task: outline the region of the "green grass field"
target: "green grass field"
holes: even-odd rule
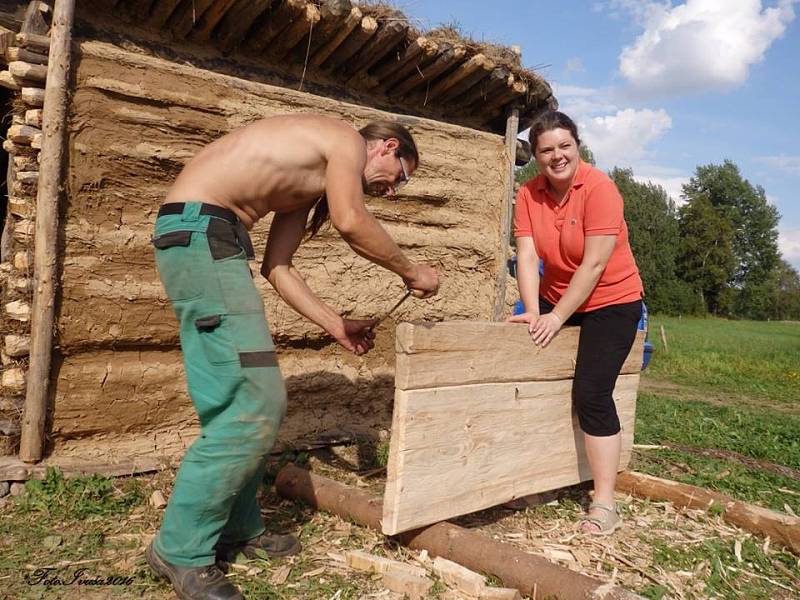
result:
[[[655,347],[653,358],[643,377],[637,408],[635,444],[666,447],[636,450],[631,467],[646,473],[712,489],[744,501],[780,511],[800,514],[800,323],[768,323],[714,319],[656,317],[651,320],[649,338]],[[659,546],[657,556],[666,565],[690,570],[705,561],[718,566],[707,573],[706,588],[708,595],[725,598],[761,598],[786,597],[786,591],[766,581],[787,581],[790,587],[800,582],[797,557],[787,554],[766,556],[756,539],[748,545],[748,563],[765,578],[741,581],[720,569],[722,564],[736,565],[733,549],[720,544],[710,543],[690,549]],[[663,325],[668,348],[664,348],[659,332]],[[651,589],[647,597],[660,598],[659,590]]]

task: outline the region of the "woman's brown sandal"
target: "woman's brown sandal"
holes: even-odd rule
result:
[[[608,505],[597,502],[592,502],[589,507],[589,511],[596,509],[600,509],[604,513],[602,517],[589,517],[588,515],[580,520],[579,525],[582,532],[592,535],[601,536],[610,535],[622,526],[623,520],[617,508],[616,504]],[[592,524],[600,529],[586,531],[582,528],[584,523]]]

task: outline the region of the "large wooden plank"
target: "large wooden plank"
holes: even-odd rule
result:
[[[470,385],[420,390],[396,390],[383,513],[383,533],[390,535],[490,507],[515,498],[559,488],[591,479],[581,431],[572,409],[570,380]],[[633,437],[636,399],[639,374],[619,376],[614,396],[623,432],[620,471],[629,463]]]
[[[402,323],[396,329],[396,389],[406,390],[470,384],[554,380],[568,379],[574,377],[574,368],[580,329],[576,327],[564,327],[545,349],[533,344],[525,324],[520,324],[468,321],[448,321],[437,323]],[[621,371],[624,375],[635,373],[641,370],[645,332],[639,332]]]

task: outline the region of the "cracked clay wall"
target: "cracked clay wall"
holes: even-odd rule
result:
[[[180,454],[197,433],[197,424],[185,389],[175,319],[157,277],[149,240],[159,204],[182,166],[199,148],[226,132],[259,118],[282,113],[316,112],[341,117],[357,127],[372,119],[394,117],[388,113],[284,88],[239,79],[99,41],[82,40],[77,49],[70,126],[70,156],[67,205],[64,214],[61,295],[57,326],[58,360],[50,441],[54,454],[123,458]],[[345,353],[282,302],[263,278],[256,276],[289,390],[289,409],[279,439],[286,444],[337,429],[373,432],[390,426],[394,383],[394,327],[397,320],[490,319],[495,293],[495,273],[502,260],[499,254],[500,209],[508,185],[501,136],[423,119],[404,117],[420,148],[422,160],[413,181],[397,199],[370,199],[367,205],[413,260],[429,262],[441,270],[441,295],[429,301],[408,300],[378,331],[378,346],[363,359]],[[384,313],[404,291],[398,277],[356,256],[331,229],[298,250],[295,263],[321,298],[345,315],[370,317]],[[258,224],[252,234],[257,254],[262,254],[270,220]]]

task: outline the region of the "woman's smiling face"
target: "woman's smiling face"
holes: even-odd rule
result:
[[[569,129],[557,128],[541,132],[537,137],[534,155],[541,172],[545,175],[554,189],[563,190],[571,183],[579,164],[579,146]]]

